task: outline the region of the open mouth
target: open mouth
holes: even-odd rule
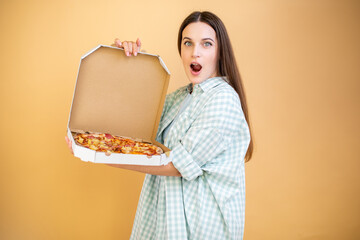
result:
[[[191,66],[192,71],[196,72],[195,73],[199,72],[202,68],[202,66],[200,64],[196,63],[191,63],[190,68]]]

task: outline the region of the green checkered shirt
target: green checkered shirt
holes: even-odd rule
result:
[[[172,125],[165,142],[162,134],[164,130],[175,118],[184,99],[190,90],[191,84],[181,88],[167,96],[158,131],[157,139],[172,150],[172,162],[177,169],[183,177],[173,177],[150,175],[146,175],[141,193],[131,236],[132,240],[160,240],[164,239],[181,240],[211,240],[242,239],[244,230],[245,190],[244,159],[250,140],[249,129],[243,113],[238,95],[230,85],[226,82],[225,78],[215,77],[194,86],[191,100],[186,108],[177,118]]]

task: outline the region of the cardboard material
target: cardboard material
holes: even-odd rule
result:
[[[137,57],[126,57],[122,49],[114,47],[99,45],[81,58],[68,124],[68,136],[73,143],[74,155],[84,161],[89,161],[99,163],[112,163],[146,165],[160,165],[167,164],[171,158],[169,149],[155,140],[169,82],[170,74],[160,56],[140,52]],[[153,156],[125,154],[112,154],[108,156],[103,153],[94,151],[75,144],[72,134],[74,132],[85,132],[108,133],[119,136],[127,137],[152,143],[162,148],[165,153],[159,156]]]

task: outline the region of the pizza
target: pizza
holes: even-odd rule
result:
[[[111,153],[134,154],[146,155],[148,156],[159,155],[163,153],[162,149],[152,144],[133,140],[129,138],[115,136],[107,133],[103,134],[91,133],[76,133],[74,136],[75,143],[79,145],[90,149],[99,152]]]

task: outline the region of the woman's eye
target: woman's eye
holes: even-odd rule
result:
[[[208,42],[205,42],[204,45],[205,47],[209,47],[212,46],[212,43]]]
[[[183,45],[187,46],[191,46],[191,42],[187,41],[183,43],[185,44]]]

